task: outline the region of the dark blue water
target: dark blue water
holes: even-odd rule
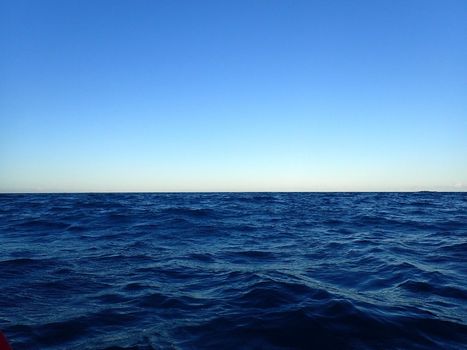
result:
[[[463,349],[467,343],[467,193],[271,193],[240,193],[194,194],[71,194],[49,195],[0,195],[0,327],[10,340],[14,349],[388,349]]]

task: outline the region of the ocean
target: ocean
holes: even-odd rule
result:
[[[140,193],[116,194],[0,194],[0,328],[15,350],[52,349],[146,350],[153,349],[467,349],[467,193]]]

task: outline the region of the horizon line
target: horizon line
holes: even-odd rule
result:
[[[218,191],[212,190],[214,191],[43,191],[45,192],[18,191],[6,192],[0,191],[0,195],[19,194],[183,194],[206,193],[206,194],[213,193],[467,193],[467,190],[389,190],[371,191],[359,190],[351,190],[347,191],[343,190],[327,191],[323,190],[307,191],[296,191],[292,190],[278,191],[266,191],[262,190],[254,191],[226,191],[224,190]]]

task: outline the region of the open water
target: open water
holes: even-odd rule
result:
[[[9,339],[14,350],[49,349],[367,349],[465,349],[467,342],[467,193],[211,193],[159,194],[141,193],[137,194],[78,194],[0,195],[0,328]]]

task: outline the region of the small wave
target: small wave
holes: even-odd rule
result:
[[[248,262],[252,263],[256,261],[274,261],[277,257],[275,253],[269,251],[255,250],[241,250],[239,251],[228,251],[223,253],[222,256],[228,259],[233,262],[240,263]]]
[[[157,307],[158,308],[184,308],[186,305],[179,299],[169,297],[159,293],[154,292],[144,296],[138,299],[136,305],[140,307],[147,308]]]
[[[194,347],[235,349],[239,348],[308,349],[312,348],[329,349],[353,349],[394,348],[412,348],[413,344],[417,344],[417,348],[428,349],[437,347],[442,343],[441,339],[448,337],[460,347],[465,337],[467,326],[443,320],[401,317],[397,318],[393,317],[381,318],[361,311],[346,301],[330,300],[321,308],[306,308],[261,314],[256,314],[254,319],[240,316],[221,316],[198,325],[184,328],[186,333],[198,335],[186,344]]]
[[[465,253],[467,256],[467,242],[461,242],[463,243],[458,243],[447,245],[440,247],[443,251]]]
[[[15,258],[17,259],[12,259],[0,261],[0,271],[4,270],[3,271],[7,273],[15,273],[22,274],[26,272],[30,272],[34,270],[41,270],[56,267],[58,262],[53,259],[48,259],[26,258]]]
[[[449,286],[437,286],[424,281],[408,280],[398,285],[398,286],[407,290],[414,293],[421,294],[419,293],[435,294],[444,297],[449,298],[453,298],[467,300],[467,290],[455,287]]]
[[[189,311],[193,312],[201,306],[199,302],[194,298],[186,296],[180,296],[176,297],[165,295],[161,293],[156,292],[152,292],[136,299],[133,304],[138,307],[145,309],[145,310],[154,308],[155,309],[167,309],[172,312],[176,312]]]
[[[289,306],[297,302],[301,303],[303,302],[329,299],[332,296],[324,290],[318,289],[313,289],[302,284],[288,282],[284,282],[271,280],[258,282],[253,285],[235,301],[243,307],[268,308],[282,307],[286,305]]]
[[[206,253],[192,253],[187,256],[187,259],[190,260],[199,261],[208,263],[212,263],[216,260],[212,254]]]
[[[83,316],[79,318],[66,320],[59,322],[46,323],[34,328],[35,339],[36,345],[49,346],[62,344],[74,339],[85,336],[93,324],[88,322]]]
[[[161,214],[169,215],[184,216],[198,218],[205,218],[214,216],[215,212],[215,211],[211,209],[201,208],[178,207],[177,207],[172,207],[174,208],[167,208],[160,211]]]
[[[132,299],[122,294],[118,293],[105,293],[107,294],[100,295],[95,298],[101,303],[104,304],[119,304],[127,302]]]
[[[15,225],[15,229],[28,230],[38,230],[42,231],[59,230],[64,230],[71,226],[70,224],[57,221],[48,220],[40,219],[35,219],[31,220],[25,220]]]

